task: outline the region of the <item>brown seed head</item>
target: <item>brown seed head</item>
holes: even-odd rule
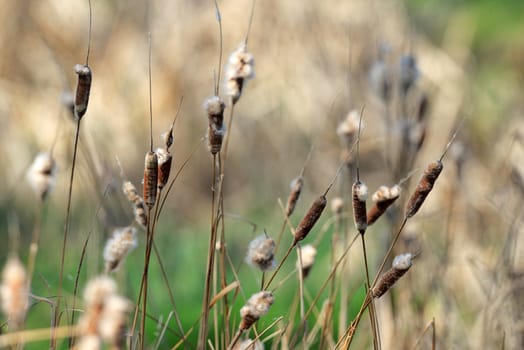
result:
[[[158,167],[158,160],[157,155],[153,152],[147,152],[145,159],[145,164],[143,190],[143,195],[145,203],[150,209],[155,205],[157,194]]]
[[[367,226],[371,225],[386,211],[389,206],[395,202],[395,201],[400,195],[401,190],[399,185],[395,185],[389,189],[387,186],[381,186],[372,196],[372,200],[374,204],[370,209],[367,214]]]
[[[158,188],[161,190],[167,184],[169,177],[171,169],[172,160],[172,156],[167,149],[162,148],[158,148],[155,152],[156,152],[158,160]]]
[[[302,176],[299,176],[292,181],[290,185],[291,189],[291,191],[288,197],[286,207],[286,216],[290,216],[294,211],[297,202],[300,196],[304,181]]]
[[[240,314],[242,319],[239,328],[242,330],[246,330],[250,328],[259,318],[263,316],[268,312],[270,307],[274,303],[274,298],[272,293],[267,291],[261,291],[251,296],[247,302],[240,310]]]
[[[372,293],[373,297],[378,298],[384,294],[409,270],[412,265],[413,256],[411,253],[407,253],[396,256],[393,261],[392,268],[384,273],[381,277],[376,286],[372,289]]]
[[[127,227],[119,228],[114,230],[112,235],[106,243],[103,255],[105,263],[106,273],[108,273],[117,270],[128,253],[132,250],[137,247],[138,244],[136,234],[136,228],[129,226]]]
[[[416,214],[431,191],[438,177],[443,169],[443,163],[439,160],[429,164],[421,178],[413,194],[409,200],[406,207],[406,217],[409,218]]]
[[[78,76],[78,80],[75,98],[74,107],[74,111],[76,118],[81,119],[86,112],[88,104],[92,79],[92,72],[88,65],[75,64],[74,68],[75,72]]]
[[[237,102],[241,96],[243,87],[246,81],[254,77],[254,56],[247,51],[247,47],[245,44],[241,44],[238,49],[233,52],[230,56],[228,62],[225,75],[226,81],[226,87],[227,95],[232,97],[233,105]]]
[[[367,226],[366,207],[366,202],[368,194],[368,190],[365,184],[358,179],[352,186],[352,196],[353,210],[355,226],[360,234],[364,234],[366,230]]]
[[[133,204],[133,208],[135,220],[138,224],[144,228],[148,227],[147,226],[147,217],[144,200],[140,197],[136,188],[130,181],[124,181],[123,186],[123,191],[129,201]]]
[[[28,170],[26,177],[34,191],[41,200],[45,200],[47,196],[53,189],[56,182],[56,178],[57,166],[51,154],[46,152],[43,152],[38,154]]]
[[[276,263],[274,255],[274,252],[276,244],[274,240],[270,237],[269,237],[264,233],[253,240],[249,243],[248,250],[246,258],[246,262],[252,266],[256,267],[263,271],[271,270],[275,267]]]
[[[293,245],[304,239],[309,233],[313,227],[320,217],[327,204],[327,199],[325,195],[322,195],[314,201],[306,214],[299,223],[295,231],[294,237],[294,241]]]

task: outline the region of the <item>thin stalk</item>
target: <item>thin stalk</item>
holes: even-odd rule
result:
[[[211,189],[212,193],[211,204],[211,218],[210,237],[208,251],[207,265],[203,299],[202,308],[202,314],[197,349],[202,350],[205,348],[206,341],[208,330],[209,306],[211,286],[214,265],[217,233],[216,229],[215,220],[216,184],[216,176],[217,168],[216,170],[217,156],[213,154],[212,188]]]
[[[57,297],[56,312],[53,327],[58,327],[58,318],[60,307],[61,300],[62,296],[63,278],[64,267],[65,263],[65,256],[67,244],[67,239],[69,231],[70,218],[72,198],[72,194],[74,175],[76,164],[77,153],[80,129],[81,118],[78,118],[76,128],[74,144],[72,164],[69,183],[68,197],[67,201],[65,222],[63,236],[61,255],[60,269],[58,286]],[[53,333],[51,340],[50,346],[50,350],[56,349],[56,338]]]
[[[378,348],[378,334],[376,325],[377,325],[375,317],[375,309],[373,300],[372,298],[369,310],[370,321],[373,334],[373,341],[374,349],[377,350]],[[364,260],[366,276],[366,289],[368,294],[371,294],[371,288],[369,274],[368,260],[367,256],[367,252],[365,244],[365,239],[363,234],[361,234],[362,247],[363,251]]]

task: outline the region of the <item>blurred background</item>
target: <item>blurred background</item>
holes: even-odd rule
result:
[[[331,182],[341,161],[341,141],[336,129],[350,111],[364,109],[359,161],[361,178],[372,192],[381,185],[391,186],[416,169],[404,193],[409,194],[426,164],[439,158],[457,126],[462,125],[444,161],[445,169],[422,211],[405,231],[403,245],[423,252],[400,289],[411,289],[382,311],[384,348],[410,348],[434,316],[441,348],[520,348],[524,346],[523,291],[522,201],[524,194],[524,78],[524,3],[520,1],[288,1],[266,0],[256,2],[247,48],[255,56],[255,78],[247,83],[235,110],[224,186],[230,253],[236,265],[242,265],[248,242],[264,229],[275,237],[284,219],[277,200],[287,198],[290,181],[300,173],[312,148],[304,176],[306,184],[292,222],[296,223],[311,203]],[[133,214],[121,191],[122,176],[116,158],[122,165],[124,176],[140,188],[144,156],[149,147],[148,31],[151,35],[153,135],[155,147],[162,145],[161,134],[169,129],[183,96],[175,131],[173,171],[178,171],[187,160],[168,197],[159,223],[157,239],[186,327],[191,326],[199,315],[210,214],[212,159],[206,145],[207,116],[202,106],[205,98],[213,95],[214,83],[228,56],[246,39],[252,1],[218,1],[222,26],[223,56],[219,67],[220,40],[218,19],[213,1],[92,1],[92,27],[89,63],[94,75],[88,111],[82,120],[76,176],[74,180],[71,237],[68,246],[65,289],[71,291],[82,246],[90,235],[82,281],[102,272],[102,246],[114,227],[129,225]],[[89,33],[88,1],[21,1],[0,3],[0,154],[0,230],[5,238],[0,250],[2,264],[10,252],[17,252],[24,260],[41,205],[24,177],[37,153],[51,150],[58,166],[56,186],[43,205],[42,235],[32,293],[48,296],[55,291],[76,123],[64,102],[77,84],[73,65],[85,62]],[[372,69],[387,67],[392,86],[402,79],[401,63],[410,62],[415,75],[406,97],[390,86],[392,97],[384,97]],[[144,247],[133,252],[117,276],[126,296],[136,299]],[[375,271],[393,227],[393,220],[373,227],[368,234],[370,254]],[[416,149],[403,154],[401,146],[407,121],[419,112],[421,100],[427,103]],[[329,270],[329,238],[319,243],[318,268],[312,272],[308,287],[315,291]],[[157,291],[150,312],[165,318],[167,300],[160,280],[150,288]],[[45,327],[48,322],[46,306],[36,304],[28,317],[28,327]],[[345,196],[354,178],[344,172],[328,197]],[[241,267],[247,289],[253,291],[258,277],[247,267]],[[362,287],[362,269],[357,267],[350,291]],[[360,347],[371,345],[363,330]],[[354,264],[361,266],[360,250],[355,250]],[[399,331],[398,343],[391,343],[389,335]],[[166,344],[173,344],[176,335],[165,335]],[[277,302],[271,317],[280,316]],[[400,167],[404,154],[412,160]],[[282,299],[294,292],[282,290]]]

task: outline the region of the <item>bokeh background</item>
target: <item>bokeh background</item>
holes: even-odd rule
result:
[[[236,106],[225,180],[225,204],[231,257],[241,267],[248,242],[263,229],[276,235],[283,219],[277,200],[287,198],[290,180],[297,176],[313,146],[305,174],[306,184],[293,223],[332,180],[340,161],[340,142],[335,129],[350,110],[365,107],[360,154],[361,176],[371,190],[394,183],[384,155],[386,135],[397,141],[400,129],[384,127],[384,106],[370,87],[369,72],[385,46],[389,63],[394,70],[403,54],[414,55],[420,74],[416,86],[427,95],[429,103],[425,141],[415,160],[416,179],[427,163],[439,157],[458,124],[463,120],[455,145],[445,158],[445,170],[420,214],[406,230],[406,237],[423,252],[401,288],[412,291],[394,303],[399,310],[382,311],[384,348],[411,347],[434,316],[441,348],[520,348],[524,346],[523,291],[522,201],[524,194],[524,127],[523,123],[524,39],[524,4],[520,1],[257,1],[247,45],[255,58],[255,78],[247,83],[242,98]],[[214,83],[228,56],[246,38],[252,1],[219,1],[224,56],[219,67],[220,35],[213,1],[92,1],[92,30],[89,62],[94,74],[89,109],[81,124],[78,166],[74,183],[71,233],[66,262],[66,290],[70,291],[84,240],[90,235],[82,282],[102,271],[102,245],[114,227],[128,225],[133,215],[120,189],[122,177],[115,158],[119,158],[126,178],[140,186],[144,155],[149,146],[148,32],[151,32],[153,124],[154,145],[160,145],[160,135],[169,128],[182,96],[183,100],[175,127],[174,172],[189,158],[169,196],[156,235],[185,327],[191,327],[199,315],[210,213],[212,159],[203,140],[208,124],[202,101],[213,93]],[[40,204],[25,180],[25,173],[38,152],[52,150],[59,168],[56,188],[45,203],[41,245],[33,288],[36,295],[51,296],[56,285],[75,124],[63,101],[77,81],[72,66],[85,61],[88,41],[89,9],[86,1],[21,1],[0,3],[0,163],[0,230],[4,242],[0,247],[1,263],[12,251],[25,258]],[[143,246],[134,251],[116,277],[126,296],[136,299],[143,257]],[[151,313],[166,318],[170,308],[157,269],[153,266]],[[369,249],[375,270],[389,236],[386,223],[369,231]],[[318,264],[306,286],[314,292],[329,270],[329,239],[320,244]],[[28,316],[28,327],[40,328],[48,325],[48,307],[36,302]],[[361,252],[354,250],[355,277],[349,290],[362,289]],[[240,268],[247,290],[253,292],[258,276],[246,266]],[[359,347],[370,346],[368,323],[363,321]],[[294,296],[294,286],[281,289],[282,301]],[[342,195],[349,187],[340,182],[329,196]],[[272,318],[285,313],[286,303],[276,303]],[[172,345],[178,337],[168,332],[163,346]],[[396,344],[389,336],[396,332]]]

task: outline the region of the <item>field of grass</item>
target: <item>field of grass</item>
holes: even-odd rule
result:
[[[249,349],[520,349],[524,347],[524,13],[521,1],[47,1],[26,0],[1,4],[0,21],[0,349],[243,349],[242,340],[256,340]],[[150,149],[167,148],[163,134],[173,126],[171,177],[148,211],[148,226],[135,222],[136,201],[127,199],[122,187],[127,180],[143,194],[144,157]],[[118,269],[107,273],[103,249],[118,227],[136,228],[136,247],[123,258]],[[356,229],[368,220],[358,215],[358,208],[369,211],[380,186],[400,185],[400,195],[374,224]],[[89,105],[83,117],[73,110],[78,79],[74,64],[88,64],[92,72]],[[409,266],[389,272],[403,275],[383,296],[377,290],[397,254],[408,254]],[[204,101],[217,94],[225,102],[221,150],[211,154],[209,144],[222,136],[219,118]],[[255,75],[231,76],[230,54],[245,44],[242,69],[253,69]],[[304,180],[295,209],[287,218],[285,212],[294,178]],[[300,269],[299,250],[310,244],[317,250],[307,275]],[[51,156],[54,167],[34,167],[34,160],[41,151]],[[266,237],[266,246],[248,256],[248,246],[257,237]],[[265,290],[271,295],[257,301],[255,309],[245,309],[252,295]],[[426,168],[441,159],[444,169],[432,179]],[[355,199],[355,185],[359,180],[369,188],[367,195]],[[44,182],[54,180],[44,196],[34,177]],[[234,100],[231,91],[241,81],[241,96]],[[312,227],[301,219],[321,214]],[[419,209],[412,199],[425,200]]]

